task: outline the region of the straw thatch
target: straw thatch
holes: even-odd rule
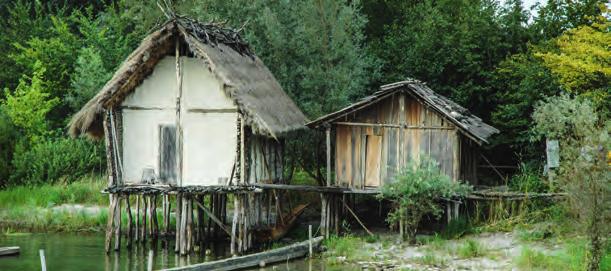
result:
[[[214,24],[205,24],[186,18],[173,18],[145,38],[137,49],[130,55],[97,95],[92,98],[81,110],[74,115],[69,125],[69,131],[72,136],[86,134],[94,138],[100,138],[103,134],[102,122],[104,111],[119,105],[146,77],[152,73],[155,66],[163,57],[174,52],[176,39],[187,44],[188,48],[224,85],[224,90],[228,96],[234,100],[240,111],[244,114],[247,125],[251,126],[254,133],[274,137],[293,130],[302,128],[308,120],[283,90],[274,77],[261,60],[254,55],[237,31]]]
[[[466,134],[478,144],[487,143],[490,136],[499,132],[499,130],[485,123],[478,117],[472,114],[466,109],[447,98],[441,95],[436,93],[424,83],[417,80],[412,79],[381,86],[379,91],[356,102],[347,107],[319,118],[307,124],[307,126],[315,128],[332,122],[350,114],[354,113],[388,97],[394,93],[399,92],[405,92],[415,97],[422,103],[428,106],[456,125],[460,131]]]

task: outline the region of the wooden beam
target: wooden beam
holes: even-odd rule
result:
[[[256,183],[251,186],[262,189],[285,190],[297,191],[308,192],[325,193],[346,194],[378,194],[381,192],[377,189],[357,189],[344,187],[330,186],[299,185],[281,184],[272,184]]]
[[[192,113],[237,113],[239,109],[235,108],[223,108],[211,109],[195,108],[191,108],[193,109],[188,109],[187,112]]]
[[[195,201],[196,205],[206,213],[220,228],[228,234],[228,236],[232,236],[231,232],[228,230],[226,226],[222,223],[220,219],[216,216],[207,208],[197,201]]]
[[[446,126],[420,126],[416,125],[398,124],[376,123],[367,123],[347,122],[335,122],[334,124],[338,125],[351,126],[376,127],[394,128],[405,129],[412,129],[435,130],[454,130],[455,128],[456,127]]]
[[[182,140],[181,113],[182,86],[182,75],[180,56],[180,40],[176,37],[175,59],[177,82],[176,112],[176,129],[177,137],[176,135],[177,145],[176,143],[177,148],[176,152],[177,152],[176,158],[177,162],[176,167],[177,165],[177,183],[182,186]]]

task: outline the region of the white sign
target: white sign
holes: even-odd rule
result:
[[[546,147],[547,163],[547,167],[550,168],[555,168],[559,167],[560,158],[559,155],[559,144],[557,140],[548,140],[550,139],[546,140]]]

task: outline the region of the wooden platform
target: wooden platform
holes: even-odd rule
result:
[[[365,189],[357,189],[345,187],[331,186],[298,185],[282,184],[268,184],[258,183],[260,184],[242,185],[190,186],[180,186],[180,187],[156,184],[146,185],[141,184],[135,185],[126,185],[110,187],[102,191],[103,193],[120,194],[175,194],[184,193],[193,194],[226,193],[237,194],[244,193],[258,193],[264,190],[284,190],[321,193],[342,194],[367,194],[374,195],[380,193],[379,189],[375,188]]]
[[[280,248],[262,252],[248,255],[209,262],[186,266],[167,269],[163,271],[190,271],[213,270],[236,270],[251,267],[264,266],[273,263],[287,261],[293,259],[304,257],[309,253],[309,241],[304,241],[295,244]],[[317,249],[324,237],[317,237],[312,239],[313,248]]]

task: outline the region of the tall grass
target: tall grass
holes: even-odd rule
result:
[[[0,209],[11,208],[18,206],[43,207],[48,207],[66,203],[73,204],[108,205],[108,197],[99,192],[106,187],[106,181],[103,177],[91,176],[69,184],[50,184],[36,185],[12,186],[0,191]]]
[[[54,211],[50,209],[35,207],[16,207],[0,212],[0,226],[7,232],[95,232],[102,231],[105,227],[106,222],[108,215],[108,209],[102,208],[97,214],[89,214],[83,211],[78,212],[58,211]]]
[[[527,247],[523,247],[519,255],[514,260],[514,264],[524,270],[554,270],[577,271],[587,270],[587,242],[583,239],[570,241],[561,251],[547,254]],[[608,245],[605,250],[601,263],[600,270],[611,270],[611,246]]]

